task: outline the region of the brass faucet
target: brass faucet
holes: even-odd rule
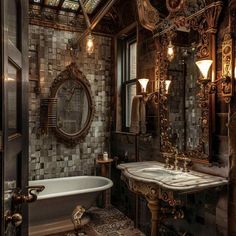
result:
[[[169,153],[168,153],[164,155],[165,161],[165,163],[164,168],[169,169],[176,170],[180,170],[179,162],[181,161],[183,164],[182,172],[187,172],[189,171],[188,167],[189,163],[190,165],[191,159],[186,156],[187,155],[183,153],[179,153],[177,147],[173,147],[172,152],[173,150],[173,154]],[[173,166],[171,166],[170,161],[170,159],[173,159]]]

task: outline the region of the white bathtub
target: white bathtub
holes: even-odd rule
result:
[[[45,189],[38,195],[38,199],[36,202],[29,204],[29,219],[31,235],[41,235],[39,234],[34,234],[35,229],[45,229],[45,225],[51,226],[63,221],[70,221],[72,212],[77,205],[82,205],[85,209],[89,209],[95,201],[99,194],[103,191],[108,189],[112,187],[113,183],[110,179],[98,176],[78,176],[76,177],[71,177],[48,179],[43,180],[29,181],[29,186],[38,185],[44,185]]]

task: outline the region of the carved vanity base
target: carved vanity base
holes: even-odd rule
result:
[[[129,178],[129,179],[122,175],[122,180],[124,180],[128,186],[129,189],[133,192],[140,195],[144,196],[148,203],[148,207],[151,213],[151,236],[158,236],[159,213],[159,189],[157,185],[153,183],[149,183],[136,180]]]

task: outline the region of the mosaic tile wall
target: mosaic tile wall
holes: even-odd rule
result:
[[[108,142],[110,134],[109,129],[109,121],[111,94],[111,38],[100,36],[95,36],[95,51],[91,56],[87,55],[83,48],[77,52],[76,59],[80,69],[85,75],[91,84],[92,96],[94,100],[96,112],[88,134],[83,142],[79,144],[74,148],[68,148],[63,144],[58,142],[53,134],[49,131],[47,135],[42,135],[39,128],[40,114],[40,98],[48,98],[51,84],[56,77],[67,65],[71,63],[72,59],[68,45],[68,40],[73,38],[78,37],[78,33],[74,33],[67,31],[57,30],[34,25],[29,25],[29,32],[30,80],[29,103],[29,125],[30,155],[29,174],[30,180],[39,179],[80,175],[93,174],[95,169],[94,166],[94,161],[97,155],[108,149]],[[39,85],[40,87],[40,93],[36,93]]]

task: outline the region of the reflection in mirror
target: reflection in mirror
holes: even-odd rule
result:
[[[201,136],[201,109],[199,106],[198,95],[200,87],[198,81],[199,75],[199,71],[195,63],[196,59],[196,48],[195,48],[197,37],[190,38],[188,33],[179,33],[178,35],[181,40],[175,47],[175,58],[169,63],[168,72],[168,77],[171,81],[168,98],[169,128],[169,136],[171,141],[173,145],[177,147],[179,151],[194,150],[199,144]]]
[[[88,117],[88,100],[86,92],[83,86],[78,81],[74,80],[67,80],[59,87],[56,95],[57,99],[57,125],[60,130],[68,134],[72,135],[77,133],[83,128],[86,121]]]
[[[63,141],[66,145],[70,146],[74,146],[81,141],[83,141],[89,131],[90,126],[92,121],[95,109],[89,82],[84,75],[79,69],[75,62],[67,66],[65,70],[60,73],[54,80],[51,87],[51,97],[50,97],[52,112],[48,114],[49,118],[55,118],[56,124],[55,126],[51,126],[58,140]],[[56,103],[56,107],[55,112],[53,108]]]

